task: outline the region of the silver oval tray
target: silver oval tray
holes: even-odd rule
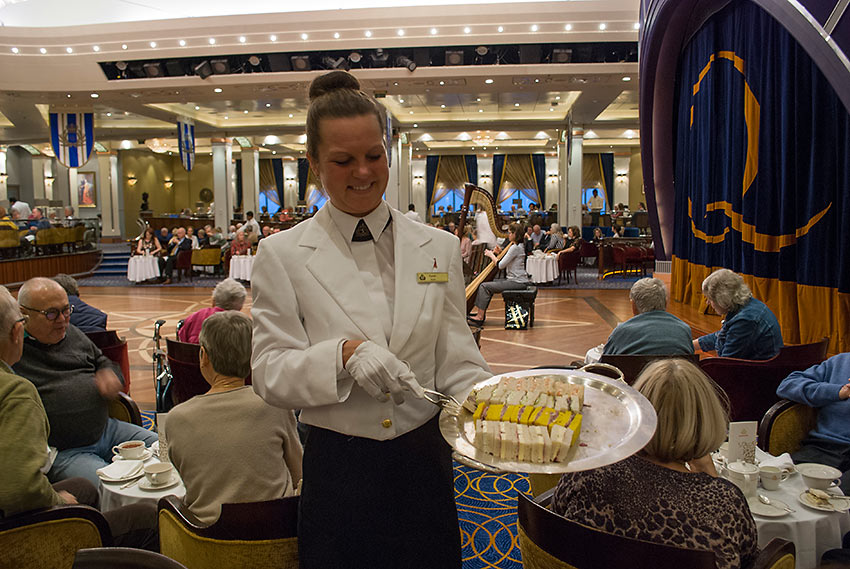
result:
[[[592,373],[578,370],[546,369],[535,369],[501,374],[479,383],[475,388],[497,383],[503,377],[556,376],[572,384],[583,384],[585,388],[585,405],[578,445],[571,450],[569,461],[562,463],[535,463],[503,460],[477,448],[472,444],[474,437],[474,426],[471,413],[464,409],[457,416],[441,411],[439,423],[443,436],[460,456],[459,460],[471,466],[491,471],[550,474],[581,471],[615,463],[632,455],[641,449],[649,442],[655,431],[657,422],[656,414],[650,402],[637,391],[623,382]]]

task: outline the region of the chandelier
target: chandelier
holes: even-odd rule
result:
[[[165,139],[159,138],[153,138],[145,140],[145,145],[151,150],[156,153],[164,153],[172,149],[171,147]]]

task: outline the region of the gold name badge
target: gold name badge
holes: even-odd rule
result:
[[[448,282],[448,272],[418,272],[417,275],[417,282],[421,284],[434,283],[444,283]]]

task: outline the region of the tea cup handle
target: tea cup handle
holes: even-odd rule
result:
[[[780,478],[780,482],[784,482],[786,480],[790,477],[790,473],[782,471]]]
[[[830,488],[835,488],[839,486],[841,481],[840,479],[836,479],[832,481],[829,487]]]
[[[113,446],[112,449],[113,454],[120,454],[120,450],[118,446]]]

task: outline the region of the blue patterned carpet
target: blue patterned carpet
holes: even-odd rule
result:
[[[456,499],[462,542],[463,569],[522,569],[522,563],[517,538],[516,496],[518,492],[530,493],[529,481],[526,476],[517,474],[492,475],[454,463]],[[150,429],[153,425],[153,412],[142,411],[143,426]]]

